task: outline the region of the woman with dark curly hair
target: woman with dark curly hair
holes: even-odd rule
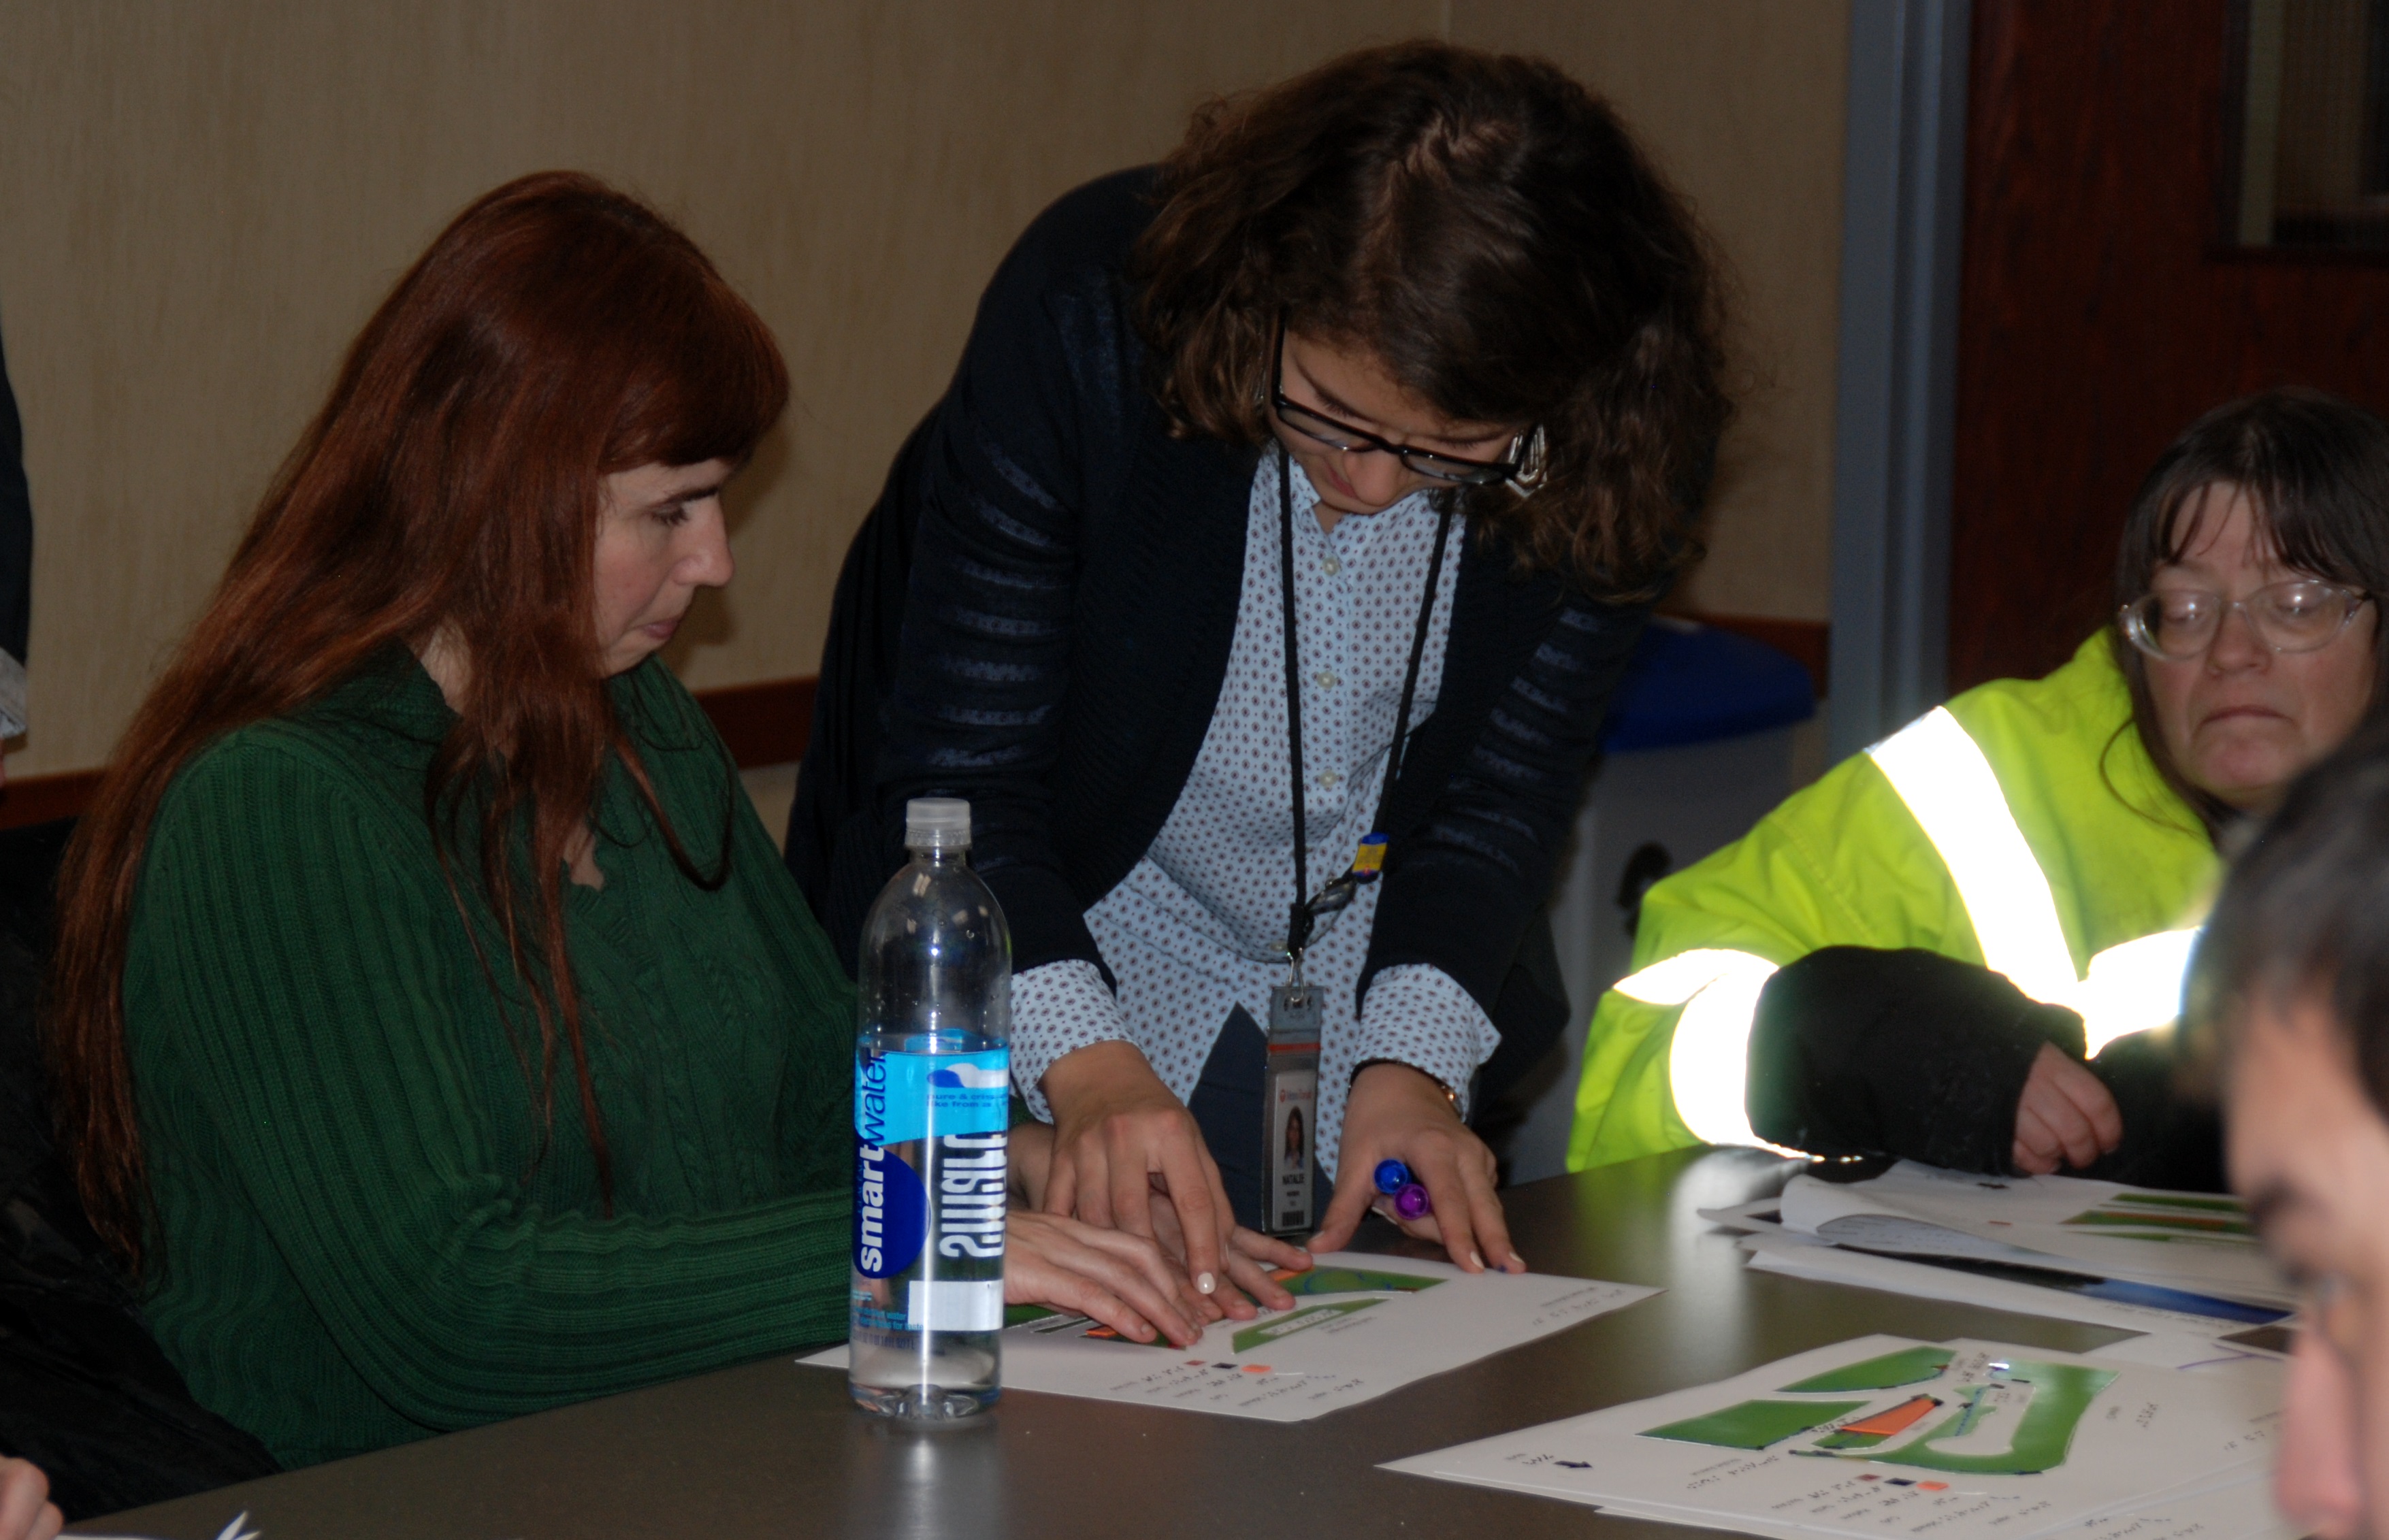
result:
[[[1240,1315],[1252,1307],[1223,1281],[1280,1303],[1259,1264],[1303,1262],[1260,1229],[1340,1245],[1369,1205],[1373,1167],[1398,1158],[1428,1188],[1434,1212],[1417,1223],[1467,1268],[1524,1266],[1506,1238],[1490,1153],[1463,1119],[1551,1045],[1565,1012],[1540,905],[1610,692],[1655,595],[1693,546],[1688,530],[1724,419],[1712,265],[1696,225],[1608,108],[1548,63],[1414,42],[1350,54],[1288,83],[1204,108],[1168,160],[1074,191],[1035,221],[995,275],[950,391],[908,440],[843,572],[787,855],[817,912],[850,961],[863,906],[895,866],[904,799],[935,793],[971,799],[982,871],[1014,925],[1016,1087],[1055,1132],[1041,1204],[1177,1246],[1197,1287]],[[1270,1133],[1298,1104],[1335,1191],[1322,1216]]]

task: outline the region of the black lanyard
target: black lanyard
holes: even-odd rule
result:
[[[1297,602],[1293,572],[1295,549],[1290,454],[1280,448],[1281,556],[1286,696],[1293,796],[1295,897],[1290,911],[1286,949],[1297,990],[1301,984],[1302,960],[1320,917],[1348,906],[1361,885],[1375,879],[1378,870],[1355,864],[1312,897],[1308,893],[1306,800]],[[1437,530],[1412,643],[1391,744],[1376,811],[1379,815],[1403,764],[1415,689],[1452,520],[1450,503],[1439,510]],[[1365,842],[1384,846],[1383,832],[1373,830]]]

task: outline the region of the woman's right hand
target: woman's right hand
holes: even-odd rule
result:
[[[1307,1272],[1312,1266],[1311,1254],[1297,1245],[1237,1226],[1233,1228],[1224,1255],[1227,1279],[1232,1286],[1208,1296],[1211,1320],[1232,1313],[1240,1320],[1258,1313],[1243,1301],[1247,1296],[1262,1309],[1280,1311],[1292,1308],[1296,1299],[1273,1277],[1274,1270]],[[1183,1234],[1168,1194],[1156,1192],[1152,1196],[1152,1211],[1156,1228],[1156,1241],[1164,1252],[1183,1265],[1185,1251]]]
[[[1123,1229],[1151,1241],[1157,1235],[1152,1203],[1156,1189],[1167,1193],[1182,1234],[1187,1276],[1204,1297],[1220,1292],[1234,1220],[1219,1175],[1191,1111],[1162,1083],[1134,1044],[1115,1039],[1080,1048],[1056,1060],[1046,1071],[1041,1086],[1053,1111],[1055,1134],[1043,1208],[1102,1228]],[[1231,1290],[1226,1294],[1228,1313],[1243,1318],[1254,1308]]]

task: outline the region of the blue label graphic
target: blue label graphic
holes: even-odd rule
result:
[[[1008,1123],[1008,1049],[996,1049],[964,1054],[888,1053],[867,1055],[857,1062],[855,1133],[865,1144],[895,1145],[936,1136],[1002,1132]]]
[[[994,1135],[995,1182],[1003,1181],[1003,1137],[1008,1124],[1008,1049],[995,1049],[967,1054],[867,1053],[857,1061],[855,1101],[856,1164],[852,1254],[855,1270],[869,1279],[901,1275],[916,1261],[927,1239],[930,1202],[918,1173],[892,1148],[934,1137]],[[993,1200],[998,1232],[975,1255],[1001,1255],[1003,1201],[1000,1192]]]
[[[927,1236],[928,1199],[918,1175],[895,1151],[857,1141],[856,1187],[852,1228],[854,1269],[867,1278],[881,1279],[901,1274],[917,1259]]]

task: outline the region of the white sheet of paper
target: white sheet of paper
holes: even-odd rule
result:
[[[2269,1473],[2263,1477],[2197,1495],[2195,1502],[2161,1504],[2089,1521],[2072,1533],[2081,1540],[2301,1540],[2306,1527],[2282,1515],[2273,1501]]]
[[[1923,1256],[1949,1257],[2030,1266],[2045,1266],[2060,1259],[2040,1252],[1892,1214],[1852,1214],[1829,1221],[1816,1229],[1817,1238],[1840,1245]]]
[[[1760,1269],[1921,1298],[1943,1300],[2140,1332],[2169,1332],[2214,1338],[2248,1330],[2253,1323],[2196,1315],[2123,1301],[2103,1300],[2066,1291],[1910,1261],[1850,1251],[1789,1231],[1745,1235],[1739,1243],[1751,1256],[1750,1266]]]
[[[1872,1250],[1928,1256],[1956,1256],[2045,1267],[2057,1259],[1864,1206],[1847,1212],[1843,1205],[1810,1203],[1804,1208],[1796,1198],[1792,1210],[1804,1220],[1820,1221],[1795,1226],[1783,1220],[1784,1199],[1779,1196],[1729,1208],[1698,1210],[1699,1216],[1726,1228],[1754,1233],[1789,1233]],[[1803,1193],[1818,1189],[1833,1193],[1836,1185],[1811,1180]]]
[[[1903,1162],[1872,1181],[1833,1185],[1802,1175],[1785,1185],[1781,1211],[1786,1227],[1818,1232],[1833,1218],[1867,1213],[1900,1215],[2088,1266],[2099,1274],[2260,1304],[2293,1306],[2295,1292],[2256,1244],[2237,1200],[2221,1195],[2166,1192],[2076,1177],[1987,1177]]]
[[[1771,1197],[1725,1208],[1706,1208],[1696,1210],[1698,1216],[1724,1228],[1745,1232],[1773,1232],[1785,1228],[1780,1217],[1781,1197]]]
[[[1004,1331],[1002,1374],[1005,1387],[1283,1421],[1305,1420],[1523,1343],[1656,1294],[1654,1288],[1537,1274],[1466,1273],[1446,1263],[1338,1252],[1316,1257],[1312,1271],[1285,1280],[1297,1293],[1296,1308],[1244,1323],[1222,1320],[1189,1349],[1100,1335],[1084,1320],[1054,1316]],[[800,1362],[845,1368],[842,1345]]]
[[[2279,1368],[2206,1376],[2005,1344],[1962,1341],[1938,1345],[1879,1336],[1815,1350],[1723,1381],[1388,1464],[1387,1469],[1540,1494],[1653,1517],[1759,1533],[2025,1540],[2104,1516],[2153,1512],[2158,1505],[2260,1478],[2278,1420]],[[1895,1373],[1850,1373],[1884,1358],[1910,1366]],[[1816,1389],[1807,1381],[1839,1378],[1852,1389]],[[1876,1442],[1869,1424],[1898,1424]],[[1947,1367],[1913,1377],[1938,1357]]]
[[[2302,1540],[2306,1527],[2281,1515],[2272,1501],[2269,1475],[2257,1475],[2230,1486],[2120,1513],[2050,1531],[2045,1540]],[[1603,1504],[1599,1511],[1609,1515],[1769,1536],[1774,1540],[1815,1540],[1818,1531],[1746,1520],[1729,1521],[1715,1515],[1638,1508],[1628,1505]]]
[[[219,1534],[216,1540],[262,1540],[261,1533],[248,1528],[249,1512],[243,1510],[228,1522]],[[73,1540],[142,1540],[142,1537],[78,1534]],[[6,656],[5,652],[0,652],[0,656]]]
[[[2167,1332],[2153,1332],[2110,1343],[2091,1351],[2088,1356],[2203,1373],[2268,1372],[2262,1366],[2282,1363],[2284,1355],[2192,1334]]]
[[[1922,1256],[1950,1256],[2066,1271],[2094,1278],[2110,1276],[2104,1269],[2071,1258],[1992,1240],[1913,1217],[1894,1209],[1867,1183],[1836,1183],[1795,1176],[1777,1200],[1782,1229],[1832,1242]]]

